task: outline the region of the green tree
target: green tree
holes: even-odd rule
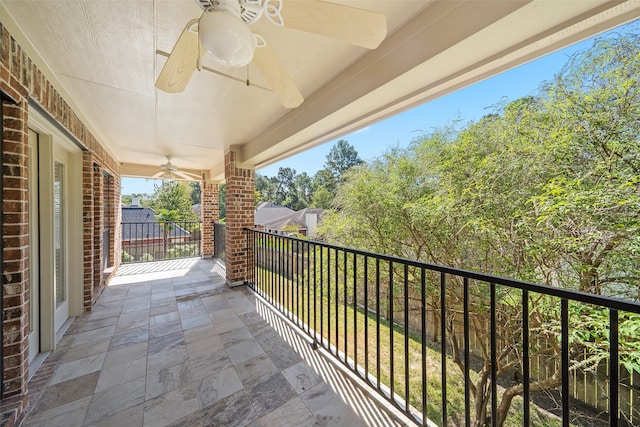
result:
[[[226,184],[220,184],[219,187],[219,217],[221,222],[223,222],[226,217]]]
[[[188,183],[191,188],[191,194],[190,196],[192,205],[201,203],[201,187],[200,182],[197,182],[193,181]]]
[[[544,88],[545,114],[554,125],[551,146],[558,159],[556,174],[532,201],[541,241],[547,242],[544,249],[560,253],[573,270],[576,284],[570,284],[586,292],[616,294],[637,299],[639,273],[637,255],[640,245],[638,238],[640,223],[640,91],[637,78],[640,73],[640,34],[627,34],[623,36],[597,40],[592,48],[574,55],[556,78]]]
[[[281,205],[285,205],[290,193],[295,193],[295,182],[296,170],[288,167],[280,167],[278,171],[277,176],[275,195],[275,203]]]
[[[270,178],[260,174],[256,173],[255,178],[255,182],[256,190],[260,195],[261,201],[271,201],[275,202],[276,198],[277,186],[277,177]]]
[[[328,169],[325,168],[318,171],[314,176],[312,182],[312,207],[328,209],[332,207],[332,202],[336,194],[337,186],[338,182],[335,178],[332,172]]]
[[[640,271],[640,135],[640,89],[636,79],[640,72],[640,36],[628,33],[622,36],[596,40],[592,48],[573,57],[555,80],[544,85],[539,96],[523,98],[506,104],[501,110],[461,129],[443,129],[423,136],[405,150],[393,149],[372,163],[350,169],[344,183],[338,187],[335,201],[338,211],[324,220],[320,232],[331,242],[424,261],[586,291],[638,299]],[[482,351],[482,366],[469,389],[474,397],[475,425],[484,425],[496,416],[498,425],[503,425],[514,397],[522,392],[522,383],[506,386],[496,414],[490,414],[488,334],[480,328],[473,333]],[[576,353],[588,348],[588,361],[573,361],[572,368],[590,363],[592,367],[608,354],[608,340],[593,337],[607,337],[607,324],[594,308],[571,309],[571,325],[585,325],[573,333],[571,344]],[[542,350],[559,357],[558,338],[559,313],[556,305],[543,298],[530,301],[531,332],[545,344],[531,349],[533,355]],[[500,318],[511,320],[501,326],[500,335],[518,341],[521,309],[516,296],[504,291],[499,298]],[[498,374],[519,368],[522,362],[516,345],[498,348]],[[621,363],[631,370],[640,371],[640,356],[636,346],[628,344],[620,350]],[[561,384],[559,371],[529,385],[532,391],[553,388]],[[461,346],[454,322],[450,322],[448,336],[457,366],[464,367],[457,351]],[[619,323],[622,336],[635,335],[637,316],[624,316]],[[472,323],[485,324],[488,314],[486,305],[472,303]],[[454,284],[448,289],[450,301],[461,301]],[[479,286],[474,297],[480,300],[487,290]],[[436,298],[428,302],[436,310],[439,304]],[[451,304],[453,312],[461,308]]]
[[[256,200],[263,201],[269,201],[298,210],[308,207],[314,207],[327,209],[331,207],[331,202],[335,196],[337,187],[343,176],[349,169],[362,163],[354,147],[344,140],[339,140],[332,148],[326,157],[324,168],[311,177],[305,172],[298,174],[295,169],[287,167],[280,167],[276,177],[267,177],[256,173],[255,185],[256,189]]]
[[[189,184],[185,182],[175,181],[165,181],[160,185],[156,185],[154,193],[149,202],[149,206],[157,212],[162,210],[175,212],[175,220],[184,221],[197,221],[199,216],[192,210],[191,195],[191,188]]]
[[[310,207],[325,209],[329,209],[332,208],[333,194],[324,187],[320,186],[316,187],[312,194],[312,198],[311,200]]]
[[[325,164],[324,163],[325,168],[331,172],[336,180],[339,180],[351,167],[360,165],[364,162],[359,157],[356,149],[345,140],[341,139],[331,148],[329,153],[327,154]]]
[[[292,187],[291,187],[283,204],[296,211],[309,207],[311,203],[312,193],[312,179],[304,172],[294,176]]]

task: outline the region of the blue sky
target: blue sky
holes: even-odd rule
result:
[[[417,135],[459,120],[463,123],[476,120],[493,111],[495,105],[505,100],[514,100],[527,95],[535,95],[542,82],[552,79],[561,69],[573,53],[590,47],[593,42],[591,38],[480,82],[382,121],[340,138],[348,141],[357,151],[360,157],[365,161],[377,158],[391,147],[406,147]],[[257,171],[260,175],[275,176],[281,166],[295,169],[298,173],[305,172],[312,175],[322,168],[327,155],[337,139],[278,162]],[[153,180],[122,178],[122,194],[143,193],[154,193]],[[625,32],[623,28],[609,32]]]

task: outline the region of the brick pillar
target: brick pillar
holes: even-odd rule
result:
[[[104,177],[104,202],[105,206],[108,211],[107,218],[104,218],[104,227],[108,227],[110,231],[109,236],[109,253],[102,255],[107,258],[106,266],[111,268],[114,264],[114,255],[115,219],[114,206],[120,206],[120,201],[116,202],[115,195],[115,180],[113,176],[109,175]]]
[[[100,165],[94,162],[93,167],[93,228],[92,232],[93,236],[93,247],[94,255],[93,264],[92,303],[102,290],[103,278],[103,229],[104,177]]]
[[[226,258],[225,262],[227,283],[231,286],[242,284],[248,279],[246,246],[247,248],[247,238],[244,227],[254,227],[255,194],[255,179],[253,170],[238,167],[236,163],[236,153],[228,150],[225,154],[226,202],[226,243],[225,252]]]
[[[201,245],[202,255],[205,257],[212,257],[214,252],[213,237],[213,223],[219,221],[219,187],[218,183],[208,181],[200,182],[201,190],[201,218],[202,222],[201,235]]]
[[[83,181],[82,185],[83,235],[83,306],[85,311],[92,311],[93,291],[94,263],[95,254],[93,249],[94,211],[93,182],[93,155],[89,152],[83,152]]]
[[[27,101],[23,99],[16,105],[2,104],[3,128],[2,154],[3,182],[2,202],[3,206],[3,259],[2,272],[4,281],[3,286],[3,311],[2,315],[3,339],[3,366],[2,379],[4,387],[3,399],[13,396],[21,396],[25,404],[28,387],[28,352],[29,316],[29,240],[28,179],[28,118]]]
[[[114,271],[120,266],[122,253],[121,252],[122,225],[121,224],[122,219],[121,200],[121,178],[118,174],[113,177],[113,182],[112,186],[113,190],[112,209],[113,224],[112,233],[112,246],[111,261],[113,259]]]

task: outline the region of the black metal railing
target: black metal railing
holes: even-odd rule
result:
[[[428,420],[443,425],[536,425],[590,424],[590,416],[612,426],[640,424],[640,381],[637,346],[627,347],[628,343],[637,342],[639,332],[628,326],[640,320],[640,304],[611,298],[419,262],[247,229],[249,286],[308,334],[315,346],[321,346],[419,425],[427,425]],[[604,410],[591,411],[576,403],[576,389],[582,387],[582,374],[595,376],[595,387]]]
[[[219,259],[225,262],[226,230],[226,225],[221,223],[214,223],[214,236],[213,240],[214,244],[214,257]]]
[[[201,221],[180,221],[160,222],[122,222],[122,263],[144,262],[196,257],[201,255]]]

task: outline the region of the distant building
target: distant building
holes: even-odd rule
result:
[[[264,224],[265,224],[278,218],[295,213],[295,211],[289,208],[270,202],[260,202],[256,208],[254,215],[254,223],[256,228],[264,230]]]
[[[296,212],[294,211],[290,213],[266,222],[262,224],[263,230],[274,233],[279,233],[294,232],[304,236],[315,237],[317,227],[324,215],[325,210],[316,208],[306,208]]]
[[[201,219],[201,204],[199,203],[195,204],[194,203],[191,207],[192,211]]]

